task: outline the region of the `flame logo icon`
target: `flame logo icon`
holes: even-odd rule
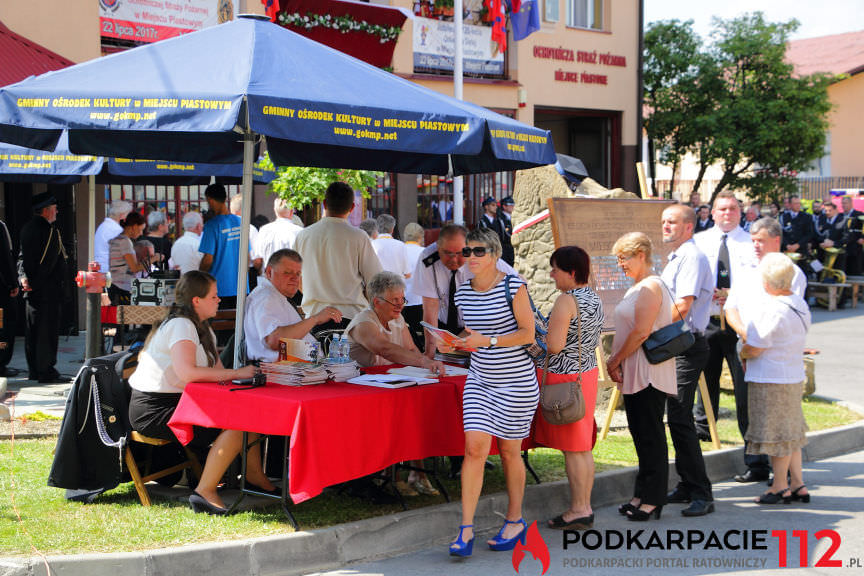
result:
[[[515,571],[519,573],[520,565],[526,554],[530,552],[534,559],[540,561],[543,569],[541,575],[546,573],[550,565],[550,556],[548,548],[537,527],[536,520],[527,529],[525,544],[518,540],[512,554],[512,564]]]

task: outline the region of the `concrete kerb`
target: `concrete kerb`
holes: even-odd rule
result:
[[[139,552],[48,557],[51,574],[58,576],[113,576],[120,574],[135,576],[168,576],[202,572],[212,576],[247,574],[253,576],[291,576],[408,553],[436,544],[443,546],[454,535],[459,516],[459,503],[451,503],[349,523],[324,529],[227,542],[219,542]],[[808,434],[809,443],[804,449],[804,459],[810,462],[858,450],[864,445],[864,421],[849,425]],[[544,519],[558,513],[568,505],[569,491],[566,480],[527,486],[524,513],[527,519]],[[631,494],[636,468],[629,468],[597,473],[591,502],[598,508],[627,500]],[[739,447],[705,453],[709,476],[715,480],[724,480],[743,470],[743,449]],[[507,496],[500,493],[482,497],[475,520],[478,535],[490,534],[500,526]],[[47,576],[44,563],[39,556],[27,559],[0,559],[0,576]],[[674,463],[670,463],[670,484],[676,481]]]

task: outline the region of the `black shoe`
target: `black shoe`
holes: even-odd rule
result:
[[[627,514],[627,519],[630,521],[647,521],[653,517],[654,518],[660,520],[663,506],[654,506],[656,507],[649,512],[644,511],[640,508],[637,508],[633,511]]]
[[[767,480],[769,476],[767,472],[757,472],[752,469],[748,469],[745,473],[734,476],[735,481],[740,483],[744,483],[759,482]]]
[[[701,500],[693,500],[690,506],[681,511],[681,514],[686,517],[692,517],[703,516],[714,512],[715,508],[713,502]]]
[[[667,503],[673,504],[686,503],[692,502],[690,496],[678,488],[677,487],[674,491],[669,493],[667,497]]]
[[[629,502],[621,505],[618,508],[619,514],[626,516],[630,513],[638,509],[638,507],[633,505]]]
[[[0,369],[0,376],[7,377],[13,377],[17,376],[21,373],[18,369],[10,367],[4,367]]]
[[[594,517],[593,513],[588,516],[572,519],[574,520],[568,521],[564,520],[563,515],[559,515],[547,522],[548,527],[553,529],[568,530],[587,530],[593,528]],[[809,494],[807,496],[809,499]]]
[[[206,513],[212,515],[224,515],[228,512],[226,508],[219,507],[212,504],[199,494],[197,492],[193,492],[189,497],[189,502],[191,507],[195,513]]]
[[[697,438],[701,443],[701,441],[708,442],[712,441],[710,434],[710,433],[706,432],[704,433],[700,432],[698,433],[697,434]]]
[[[486,460],[484,464],[485,471],[486,470],[494,470],[496,467],[494,463],[488,460]]]

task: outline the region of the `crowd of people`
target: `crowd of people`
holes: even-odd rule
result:
[[[550,528],[575,530],[592,528],[594,414],[598,382],[597,349],[605,313],[599,297],[589,285],[592,261],[580,246],[561,246],[550,256],[549,273],[559,292],[546,323],[547,370],[537,365],[526,347],[536,341],[536,319],[525,280],[512,268],[512,199],[504,199],[500,210],[485,202],[481,223],[474,231],[453,223],[443,226],[436,242],[424,247],[424,229],[411,222],[397,241],[395,219],[386,213],[356,229],[347,220],[355,206],[353,189],[337,181],[325,191],[323,219],[307,227],[300,226],[282,200],[274,201],[275,221],[262,227],[250,244],[250,260],[260,275],[246,302],[244,351],[247,362],[276,360],[280,338],[319,340],[337,332],[347,334],[351,358],[362,367],[401,363],[446,376],[447,369],[435,352],[453,352],[420,327],[421,320],[457,335],[456,348],[472,351],[463,396],[464,460],[457,462],[462,490],[462,520],[449,554],[468,557],[474,548],[473,520],[493,439],[497,444],[507,488],[507,509],[501,531],[486,543],[492,550],[509,550],[526,537],[527,524],[521,515],[526,476],[520,445],[533,429],[536,443],[563,451],[570,507],[546,522]],[[746,443],[745,472],[735,478],[742,482],[765,481],[774,470],[771,488],[756,499],[760,504],[810,500],[801,472],[801,447],[807,442],[801,402],[804,340],[811,319],[805,296],[807,274],[780,251],[800,250],[807,240],[793,235],[805,226],[795,197],[777,219],[751,207],[744,212],[733,193],[719,193],[708,215],[682,204],[669,205],[658,224],[670,253],[661,270],[655,270],[655,247],[644,232],[625,233],[611,248],[621,270],[633,283],[611,314],[616,330],[605,368],[621,392],[639,466],[632,497],[618,508],[632,522],[659,518],[666,504],[687,504],[680,511],[685,518],[713,513],[715,504],[699,441],[708,435],[705,403],[696,400],[699,377],[704,373],[715,418],[718,410],[720,373],[724,359],[732,374],[739,430]],[[124,201],[113,202],[97,234],[97,257],[113,275],[112,301],[128,302],[129,282],[143,264],[161,262],[182,272],[168,317],[150,333],[130,383],[133,389],[130,418],[135,428],[150,437],[173,439],[167,424],[187,383],[250,377],[253,366],[225,368],[216,353],[217,341],[207,322],[222,307],[236,307],[240,219],[221,185],[210,185],[205,194],[213,216],[205,223],[196,212],[183,217],[184,235],[172,244],[166,238],[164,215],[145,218]],[[28,330],[49,331],[57,301],[41,296],[54,268],[44,265],[65,257],[53,224],[57,202],[37,196],[34,223],[22,231],[22,286],[28,293]],[[226,513],[215,486],[240,448],[241,431],[198,431],[194,441],[210,447],[202,477],[189,501],[196,512]],[[567,381],[580,374],[586,415],[564,425],[548,423],[537,409],[541,386]],[[693,335],[695,344],[676,358],[652,364],[641,346],[653,332],[683,319]],[[810,230],[847,230],[836,242],[860,244],[861,229],[840,223],[834,205],[827,202]],[[49,344],[43,338],[36,347],[28,344],[28,364],[38,379],[52,379]],[[265,492],[276,490],[253,452],[246,480]],[[669,494],[665,415],[672,439],[679,482]],[[399,485],[416,493],[437,493],[420,471]],[[135,254],[145,226],[149,227],[146,257]],[[843,222],[860,221],[845,200]]]

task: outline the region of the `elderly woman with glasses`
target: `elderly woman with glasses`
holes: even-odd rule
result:
[[[363,367],[391,364],[399,364],[423,367],[433,373],[445,375],[445,368],[442,362],[431,359],[417,349],[407,324],[401,315],[405,304],[405,283],[402,276],[388,271],[383,271],[373,277],[367,289],[370,306],[352,319],[345,331],[350,343],[350,357]],[[399,481],[395,485],[401,494],[410,496],[439,494],[420,469],[422,461],[414,461],[410,464],[415,468],[408,474],[407,482]]]
[[[373,277],[367,289],[370,307],[362,311],[354,317],[345,330],[350,344],[350,357],[363,367],[391,364],[409,365],[426,368],[435,373],[444,374],[445,370],[443,363],[428,358],[416,348],[407,326],[401,314],[405,304],[405,282],[401,276],[384,270]]]
[[[632,499],[619,507],[619,513],[634,521],[645,521],[653,517],[659,519],[666,500],[668,483],[668,451],[663,420],[667,397],[677,395],[676,369],[674,359],[656,364],[649,364],[641,346],[651,333],[671,323],[673,306],[671,292],[652,270],[652,244],[648,236],[640,232],[633,232],[621,236],[611,248],[623,273],[634,281],[634,285],[627,290],[622,301],[616,306],[614,314],[616,331],[613,339],[612,354],[607,361],[607,370],[623,396],[628,425],[638,457],[638,470]]]
[[[455,302],[463,314],[465,328],[459,346],[471,350],[470,367],[463,394],[463,427],[465,434],[465,458],[462,465],[461,481],[462,493],[462,521],[458,537],[450,544],[450,555],[471,556],[474,539],[473,520],[482,488],[485,462],[490,450],[492,439],[496,438],[506,480],[508,503],[504,524],[495,537],[486,542],[491,549],[498,551],[512,550],[518,541],[526,542],[527,526],[522,517],[522,506],[525,484],[525,468],[521,456],[521,442],[528,436],[539,399],[539,388],[534,364],[524,347],[534,342],[534,321],[525,281],[515,276],[508,276],[496,268],[502,249],[498,236],[490,231],[478,229],[468,233],[463,254],[474,277],[457,288]]]

